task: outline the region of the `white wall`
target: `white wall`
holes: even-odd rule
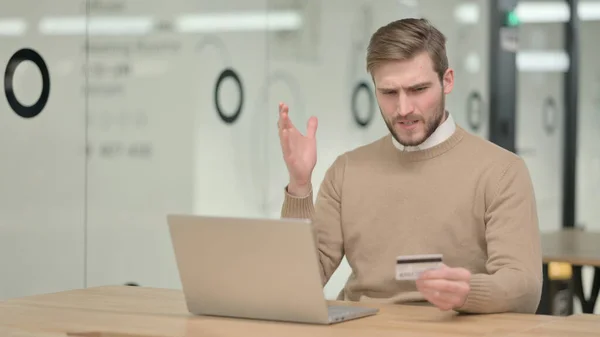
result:
[[[303,130],[310,115],[318,116],[318,162],[312,180],[317,189],[327,168],[338,154],[378,138],[387,132],[377,108],[362,95],[357,102],[362,116],[372,107],[376,117],[367,128],[358,128],[351,116],[351,93],[358,81],[370,82],[364,66],[367,40],[378,27],[396,19],[412,16],[428,18],[448,36],[448,54],[456,75],[456,86],[446,102],[456,121],[467,129],[467,99],[472,91],[479,91],[483,99],[481,129],[471,131],[487,138],[488,106],[488,61],[487,0],[477,0],[478,18],[474,23],[458,23],[454,12],[464,1],[419,0],[415,8],[410,1],[382,0],[375,2],[364,0],[295,1],[291,0],[163,1],[105,0],[90,13],[93,18],[114,15],[148,17],[168,23],[181,15],[233,11],[295,10],[301,12],[306,24],[294,32],[243,31],[183,34],[170,30],[168,24],[145,35],[120,34],[109,36],[80,34],[47,36],[38,32],[40,18],[86,14],[79,0],[62,0],[49,6],[30,0],[0,5],[1,17],[22,18],[30,25],[23,35],[1,36],[0,61],[3,66],[17,49],[30,46],[41,53],[50,67],[52,89],[47,106],[40,115],[27,121],[13,113],[4,99],[0,103],[0,152],[4,158],[0,183],[0,261],[6,273],[0,286],[0,299],[89,286],[134,282],[144,286],[180,288],[165,217],[170,212],[278,218],[287,176],[276,133],[277,102],[289,102],[293,121]],[[562,115],[562,78],[560,74],[519,74],[518,147],[535,152],[524,154],[535,182],[542,230],[559,228],[561,188],[561,128],[548,137],[540,128],[541,102],[548,94],[555,97]],[[597,95],[598,70],[594,60],[595,50],[584,43],[594,39],[593,24],[587,22],[582,29],[583,64],[582,73],[579,219],[590,227],[597,216],[592,185],[598,187],[599,150],[592,131],[599,129]],[[217,76],[227,66],[239,72],[244,90],[243,110],[235,124],[224,124],[215,112],[213,95]],[[541,26],[524,26],[521,34],[525,48],[554,49],[563,47],[558,23]],[[17,69],[14,89],[25,104],[34,101],[42,83],[35,69],[24,64]],[[325,289],[326,297],[335,299],[351,270],[344,261]],[[234,83],[224,82],[220,98],[225,111],[233,111],[240,99]],[[86,75],[92,91],[85,95]]]

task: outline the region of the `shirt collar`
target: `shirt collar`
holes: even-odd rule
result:
[[[452,136],[456,129],[456,125],[451,114],[448,112],[448,116],[444,122],[422,143],[416,146],[405,146],[401,144],[392,136],[392,140],[396,148],[402,151],[413,151],[424,150],[435,146],[443,142]]]

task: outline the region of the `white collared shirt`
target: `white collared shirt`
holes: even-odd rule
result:
[[[393,137],[392,138],[395,147],[402,151],[414,151],[423,150],[438,145],[452,136],[456,129],[456,125],[450,113],[448,113],[448,117],[424,142],[416,146],[405,146],[401,144]]]

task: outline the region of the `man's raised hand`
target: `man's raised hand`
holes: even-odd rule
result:
[[[279,118],[278,122],[279,136],[284,160],[286,164],[290,178],[288,188],[288,192],[294,195],[301,196],[305,196],[310,192],[311,186],[311,179],[312,173],[316,164],[316,133],[318,122],[317,117],[312,117],[308,120],[306,135],[303,135],[293,124],[289,116],[289,108],[285,103],[279,103]]]

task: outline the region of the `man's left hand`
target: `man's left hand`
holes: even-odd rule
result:
[[[470,290],[470,283],[471,273],[467,270],[463,268],[451,268],[444,265],[441,269],[429,270],[422,273],[420,277],[416,282],[417,288],[427,301],[444,311],[459,308],[464,305]]]

